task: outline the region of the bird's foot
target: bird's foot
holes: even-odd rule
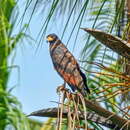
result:
[[[65,89],[65,84],[61,84],[63,85],[58,86],[56,90],[57,94],[58,93],[65,91],[69,91],[66,87]]]
[[[56,92],[59,93],[64,90],[64,86],[62,85],[61,85],[57,87]]]

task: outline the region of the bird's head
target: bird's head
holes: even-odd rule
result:
[[[58,38],[56,34],[49,34],[47,37],[47,41],[50,43],[56,43],[54,42],[58,40]]]

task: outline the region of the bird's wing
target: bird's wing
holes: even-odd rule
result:
[[[60,75],[68,84],[75,87],[79,87],[81,89],[82,84],[83,86],[83,80],[81,75],[80,74],[79,67],[77,62],[73,55],[72,55],[64,45],[65,44],[60,44],[59,46],[54,49],[56,50],[53,50],[53,54],[51,54],[52,60],[55,68]]]

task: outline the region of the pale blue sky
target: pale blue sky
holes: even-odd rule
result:
[[[48,45],[46,41],[46,39],[43,39],[42,45],[39,49],[37,53],[35,55],[36,46],[37,48],[38,43],[33,42],[33,44],[29,45],[28,41],[24,40],[24,42],[20,43],[20,47],[19,45],[16,52],[16,58],[15,56],[14,64],[19,66],[20,68],[20,84],[16,87],[18,88],[14,89],[13,94],[18,97],[19,100],[22,104],[23,112],[27,113],[28,114],[34,111],[45,108],[57,106],[58,105],[49,101],[58,101],[58,96],[56,93],[56,87],[62,84],[64,82],[63,81],[53,68],[53,67],[49,53]],[[41,14],[36,14],[38,15],[34,15],[29,28],[30,28],[30,35],[36,40],[37,35],[41,27],[41,24],[43,20],[41,18]],[[62,23],[62,19],[58,19],[57,21],[52,21],[46,34],[55,33],[59,36],[61,36],[63,29]],[[84,37],[82,36],[86,33],[84,31],[80,30],[79,35],[75,49],[73,53],[76,56],[77,60],[79,56],[82,48],[84,47],[83,39]],[[9,84],[10,86],[14,86],[18,81],[18,73],[16,69],[14,69],[11,75]],[[74,22],[72,19],[71,22],[63,39],[63,43],[66,43],[68,39],[70,33]],[[73,39],[74,39],[75,34],[74,34],[71,39],[68,46],[70,51],[72,52],[74,43]],[[24,22],[27,23],[29,17],[27,16],[26,15]],[[20,8],[21,13],[23,10],[23,8]],[[24,3],[20,3],[21,6]],[[83,27],[89,27],[87,26],[83,25],[85,26]],[[45,14],[44,12],[43,15]]]

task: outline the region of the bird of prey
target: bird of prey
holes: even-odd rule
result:
[[[78,91],[84,96],[86,96],[88,92],[89,94],[90,92],[90,91],[87,85],[87,82],[85,74],[81,71],[77,62],[73,55],[71,53],[61,41],[58,37],[58,36],[54,34],[51,34],[47,36],[47,41],[49,42],[49,46],[50,56],[51,56],[54,67],[58,73],[71,88],[73,92],[74,91],[76,90]]]

